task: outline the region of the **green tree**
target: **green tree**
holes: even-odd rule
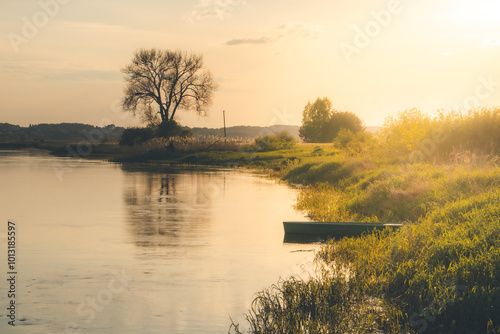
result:
[[[342,128],[352,131],[354,133],[364,130],[364,125],[360,118],[351,112],[336,111],[332,107],[332,102],[326,97],[322,99],[318,98],[314,103],[308,103],[303,112],[302,126],[299,130],[299,135],[304,142],[315,143],[313,142],[320,143],[332,142],[337,136]]]
[[[334,110],[331,114],[330,118],[326,126],[325,125],[326,130],[324,132],[324,142],[330,142],[334,140],[342,129],[349,130],[355,133],[362,131],[364,127],[362,120],[358,116],[351,112],[343,112]]]
[[[300,138],[305,142],[324,142],[325,127],[330,118],[332,107],[332,103],[326,96],[323,99],[319,98],[313,103],[309,102],[304,109],[303,114],[302,125],[299,131]]]

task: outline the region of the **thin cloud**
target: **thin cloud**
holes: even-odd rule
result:
[[[271,38],[267,37],[262,37],[260,38],[243,38],[233,39],[229,41],[228,40],[225,44],[229,46],[245,44],[266,44],[273,43],[275,40]]]
[[[244,6],[247,2],[244,0],[199,0],[194,9],[189,13],[186,14],[181,18],[187,21],[192,22],[199,20],[206,19],[216,18],[222,20],[229,16],[234,11],[238,8]]]
[[[500,44],[500,41],[498,40],[493,39],[491,40],[486,40],[481,43],[482,45],[487,46],[496,46]]]
[[[313,40],[317,40],[320,36],[321,32],[324,29],[320,26],[307,23],[296,23],[292,24],[288,23],[289,24],[283,24],[278,27],[278,29],[282,34],[283,37],[287,36],[291,36],[304,38]]]
[[[224,45],[230,46],[246,44],[269,44],[274,43],[281,39],[288,38],[300,38],[304,39],[315,40],[319,39],[321,33],[322,27],[310,24],[299,23],[291,24],[283,24],[276,27],[270,32],[265,36],[258,38],[254,38],[246,37],[234,39],[227,41]]]

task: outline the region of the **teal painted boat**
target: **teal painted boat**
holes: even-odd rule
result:
[[[382,230],[386,228],[396,229],[400,228],[403,224],[364,222],[283,222],[285,234],[284,242],[319,242],[330,239],[335,238],[358,236],[366,232],[370,232],[374,230]]]

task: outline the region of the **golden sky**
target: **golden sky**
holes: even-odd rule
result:
[[[321,0],[201,0],[181,1],[159,0],[28,0],[16,1],[0,0],[0,121],[23,125],[42,123],[79,122],[97,125],[113,123],[121,126],[138,125],[138,120],[118,110],[124,84],[120,68],[128,64],[137,48],[183,49],[203,54],[206,64],[220,84],[209,117],[201,118],[190,112],[179,113],[179,122],[189,126],[222,127],[222,110],[226,110],[228,126],[247,125],[300,124],[304,105],[318,97],[330,97],[336,110],[355,112],[367,125],[381,125],[386,117],[408,108],[416,107],[431,114],[441,108],[450,109],[484,105],[500,105],[500,0],[355,0],[351,1]]]

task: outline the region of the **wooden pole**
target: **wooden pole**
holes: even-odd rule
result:
[[[224,128],[224,138],[225,138],[227,137],[226,132],[226,123],[225,114],[225,110],[223,110],[223,114]]]

